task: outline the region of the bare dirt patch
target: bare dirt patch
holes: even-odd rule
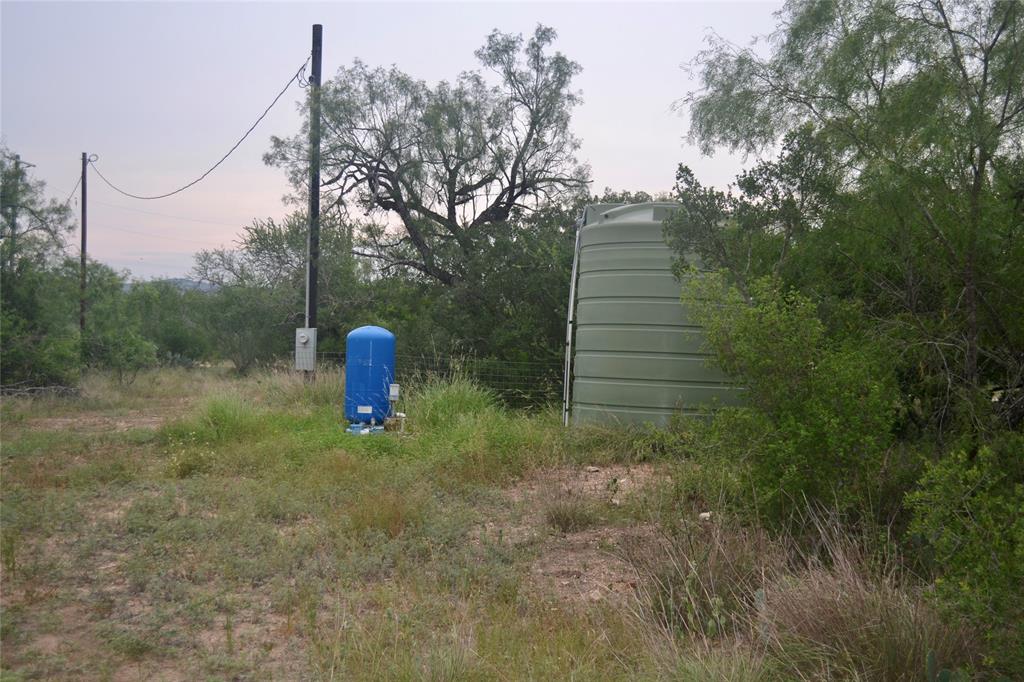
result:
[[[574,467],[563,467],[536,471],[525,477],[516,485],[506,491],[507,498],[514,503],[541,503],[551,495],[580,495],[595,499],[604,499],[612,503],[638,491],[650,484],[655,478],[655,469],[650,463],[641,464]]]
[[[575,498],[601,512],[611,513],[631,496],[658,481],[660,476],[652,465],[651,464],[565,467],[535,471],[502,493],[511,508],[482,523],[475,540],[505,541],[514,546],[539,543],[538,553],[528,570],[528,580],[532,588],[541,594],[574,604],[583,604],[605,601],[620,604],[632,598],[636,584],[636,572],[622,557],[624,546],[647,542],[654,536],[654,527],[646,524],[627,526],[600,524],[577,532],[561,533],[550,526],[544,512],[555,500]]]
[[[601,527],[564,535],[549,537],[541,548],[539,555],[529,569],[529,581],[541,592],[570,603],[589,603],[607,601],[617,604],[625,603],[632,599],[637,585],[636,571],[621,555],[624,545],[647,542],[653,537],[654,529],[648,526],[635,526],[630,528],[614,527]]]
[[[292,619],[266,610],[242,613],[229,620],[223,616],[218,617],[212,626],[197,633],[196,638],[199,648],[208,656],[244,657],[249,664],[265,671],[274,679],[293,679],[301,677],[306,667],[307,656],[304,645],[296,638],[297,628]]]
[[[630,495],[641,490],[656,480],[654,466],[646,464],[573,467],[562,467],[533,471],[511,487],[503,490],[501,496],[506,504],[488,511],[490,517],[482,523],[471,536],[474,542],[484,541],[506,543],[515,546],[525,545],[544,538],[552,531],[545,520],[545,509],[554,499],[575,497],[599,504],[618,506]]]
[[[137,497],[127,497],[120,499],[112,499],[105,497],[87,505],[83,505],[82,512],[84,518],[91,524],[119,524],[128,510],[137,499]]]
[[[157,429],[165,423],[186,413],[195,400],[188,396],[169,400],[165,399],[150,400],[138,399],[130,403],[139,407],[135,409],[116,409],[71,411],[59,416],[46,416],[28,417],[21,426],[31,430],[54,431],[69,431],[83,433],[112,432],[121,432],[137,429]]]
[[[44,630],[23,644],[12,646],[5,643],[5,664],[16,668],[23,663],[34,676],[51,679],[55,668],[63,667],[61,661],[81,661],[93,658],[101,648],[101,643],[92,633],[88,610],[75,602],[60,607],[50,606],[51,610],[36,606],[33,614],[42,620],[33,619],[34,630]]]
[[[120,667],[114,674],[112,678],[113,682],[136,682],[143,680],[158,682],[184,682],[195,678],[180,671],[173,662],[147,662],[128,663]]]
[[[167,421],[180,415],[184,411],[182,407],[130,411],[121,415],[112,416],[108,414],[87,412],[71,416],[35,418],[26,421],[26,426],[33,430],[89,432],[122,432],[135,429],[157,429]]]

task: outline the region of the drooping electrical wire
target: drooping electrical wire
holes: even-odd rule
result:
[[[148,215],[161,217],[190,222],[228,227],[238,229],[243,223],[229,223],[204,219],[183,216],[151,211],[125,206],[98,201],[90,202],[101,206]]]
[[[65,201],[62,205],[63,208],[68,208],[72,198],[73,198],[81,183],[81,176],[80,174],[74,186],[68,195]]]
[[[161,234],[153,234],[145,232],[123,228],[104,225],[103,230],[112,230],[124,233],[147,237],[151,238],[162,239],[181,243],[201,245],[209,249],[213,249],[217,247],[207,241],[196,240]]]
[[[215,164],[196,179],[177,189],[166,193],[155,195],[140,195],[128,192],[116,186],[101,173],[94,162],[90,158],[89,163],[99,176],[110,188],[127,197],[142,200],[152,200],[164,198],[177,194],[195,185],[203,180],[226,160],[245,140],[259,124],[294,82],[296,82],[310,60],[308,56],[302,65],[289,80],[284,87],[256,120],[235,144]]]

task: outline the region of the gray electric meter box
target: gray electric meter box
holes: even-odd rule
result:
[[[317,328],[297,328],[295,331],[295,369],[302,371],[316,371],[316,348]]]

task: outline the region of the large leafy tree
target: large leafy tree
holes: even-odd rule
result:
[[[305,307],[306,252],[307,224],[306,214],[300,211],[289,214],[283,220],[259,219],[244,227],[233,248],[223,248],[201,251],[195,255],[193,278],[213,284],[218,290],[208,298],[239,309],[228,318],[244,320],[242,328],[250,330],[252,341],[267,347],[250,356],[234,352],[234,358],[247,368],[266,359],[287,345],[263,332],[269,327],[275,328],[286,341],[291,327],[302,324]],[[320,349],[327,349],[344,337],[344,328],[353,318],[353,313],[364,306],[362,295],[365,288],[360,279],[360,271],[368,271],[352,255],[352,228],[334,211],[322,216],[319,269]],[[248,320],[247,315],[260,304],[266,306],[265,313]],[[221,321],[215,320],[214,326],[220,329]]]
[[[810,153],[828,173],[808,173],[826,185],[800,185],[800,178],[783,167],[761,166],[764,181],[740,183],[748,201],[745,207],[724,206],[722,226],[755,225],[777,249],[769,258],[774,264],[791,257],[782,250],[799,243],[804,266],[795,277],[816,290],[864,299],[880,327],[927,379],[944,394],[942,413],[954,394],[964,397],[962,412],[977,423],[983,389],[1004,386],[1002,414],[1014,424],[1024,412],[1024,327],[1021,323],[1024,215],[1024,4],[1012,1],[909,0],[905,1],[803,0],[787,3],[767,57],[715,40],[701,58],[703,89],[689,95],[693,137],[709,151],[718,145],[758,152],[790,135],[790,159]],[[701,194],[682,177],[681,196],[686,201],[722,209],[724,198]],[[825,202],[798,205],[806,195]],[[785,191],[773,196],[771,182]],[[827,220],[815,206],[827,207]]]
[[[29,173],[31,166],[5,147],[0,147],[0,213],[2,217],[0,252],[0,264],[5,275],[12,275],[20,261],[30,260],[36,262],[51,260],[61,252],[63,245],[63,237],[73,226],[69,206],[45,195],[45,183],[31,177]]]
[[[360,253],[378,262],[382,270],[407,269],[448,286],[468,277],[472,259],[511,229],[507,221],[516,211],[528,210],[586,186],[588,171],[575,160],[579,141],[569,132],[570,115],[580,96],[571,87],[580,65],[550,49],[556,37],[555,30],[540,25],[530,38],[493,31],[475,55],[497,83],[479,71],[465,72],[454,81],[431,86],[396,69],[370,68],[360,62],[343,68],[323,86],[322,190],[329,195],[326,209],[361,210],[378,224],[363,231]],[[305,132],[288,139],[275,138],[267,161],[288,168],[295,187],[304,188],[308,156]]]
[[[244,227],[233,248],[221,248],[201,251],[196,254],[193,274],[197,279],[219,286],[230,284],[267,287],[288,286],[300,291],[304,284],[307,253],[307,220],[305,212],[294,212],[282,219],[256,219]],[[319,262],[321,282],[329,291],[334,289],[335,280],[351,280],[356,265],[350,253],[352,242],[352,227],[340,220],[337,212],[321,217],[321,256]]]
[[[45,184],[31,177],[29,165],[8,149],[0,147],[0,213],[2,217],[0,252],[0,380],[4,385],[25,383],[34,385],[69,384],[76,378],[79,362],[78,335],[70,304],[75,299],[73,294],[65,297],[53,293],[64,284],[57,272],[63,253],[63,237],[72,227],[68,206],[46,195]]]

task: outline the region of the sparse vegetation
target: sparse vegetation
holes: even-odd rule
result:
[[[575,495],[569,495],[563,498],[552,500],[545,510],[545,519],[549,525],[563,533],[569,533],[583,530],[597,523],[597,517],[594,509],[590,501]]]
[[[723,512],[700,520],[724,474],[679,458],[692,436],[591,428],[563,430],[556,414],[525,416],[499,407],[487,392],[464,380],[432,381],[406,391],[409,432],[363,437],[344,434],[331,395],[339,376],[326,374],[309,386],[284,373],[255,373],[242,379],[209,371],[163,370],[144,373],[130,386],[87,376],[96,393],[73,399],[5,399],[2,502],[3,670],[27,678],[174,674],[187,677],[439,679],[919,679],[930,655],[938,669],[982,671],[982,634],[953,613],[940,615],[926,598],[927,587],[837,525],[820,524],[819,541],[810,547]],[[163,425],[122,407],[135,395],[145,395]],[[190,380],[210,393],[195,399]]]
[[[515,362],[514,382],[491,378],[499,394],[467,376],[426,377],[420,366],[401,390],[405,430],[360,438],[342,429],[343,371],[325,369],[312,383],[277,368],[303,309],[308,223],[302,211],[245,225],[234,247],[198,252],[193,275],[204,282],[137,282],[95,261],[82,273],[65,239],[74,229],[70,199],[58,204],[19,156],[0,145],[0,389],[38,397],[3,397],[0,508],[0,678],[99,678],[930,680],[1024,678],[1024,297],[1024,88],[1024,4],[1018,1],[924,0],[909,2],[791,0],[770,40],[746,49],[715,37],[696,58],[700,89],[686,97],[693,139],[706,153],[722,147],[760,154],[729,189],[704,186],[693,169],[680,165],[664,236],[676,254],[683,301],[719,365],[744,391],[745,403],[664,429],[563,427],[556,412],[509,409],[528,381],[548,395],[559,379],[576,218],[587,203],[650,201],[644,192],[588,197],[589,172],[571,128],[580,65],[557,50],[555,30],[538,24],[531,38],[494,30],[475,54],[488,73],[468,71],[435,85],[357,61],[327,81],[321,94],[323,162],[318,350],[339,353],[349,329],[372,322],[396,331],[399,347],[484,378]],[[288,171],[297,205],[306,203],[309,135],[273,137],[267,161]],[[78,327],[79,276],[85,277],[86,327]]]

